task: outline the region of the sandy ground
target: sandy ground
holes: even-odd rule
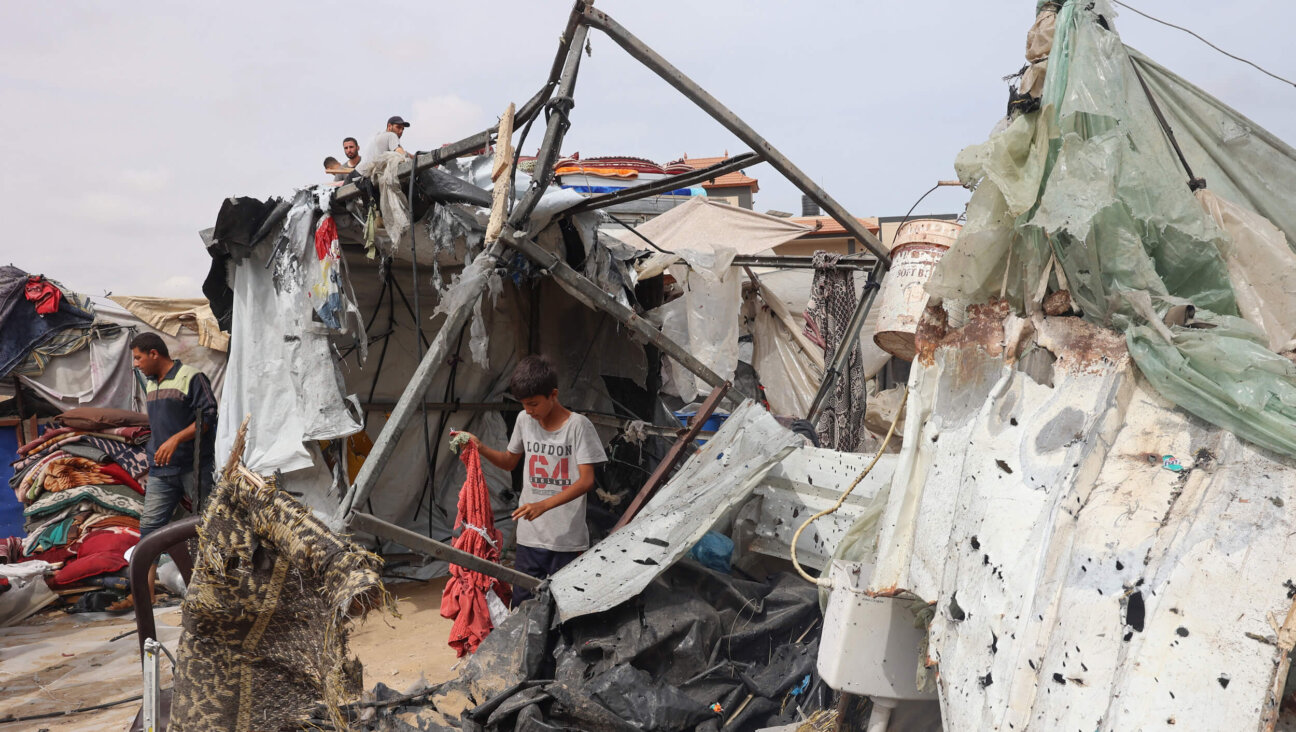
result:
[[[114,641],[110,639],[134,628],[133,612],[119,617],[105,614],[67,615],[59,611],[46,611],[13,628],[0,628],[0,718],[68,710],[130,697],[142,693],[137,639],[132,635]],[[374,613],[352,627],[351,648],[364,664],[364,685],[367,690],[380,681],[403,692],[422,678],[431,684],[453,677],[457,657],[446,642],[452,622],[438,615],[445,577],[428,582],[392,585],[388,588],[397,598],[398,619]],[[52,719],[0,724],[0,732],[126,730],[139,709],[139,701],[113,708]],[[173,651],[179,635],[180,613],[178,607],[158,611],[159,639]],[[171,684],[170,663],[162,660],[163,686]]]

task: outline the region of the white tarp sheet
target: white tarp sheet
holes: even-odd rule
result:
[[[733,249],[739,255],[753,255],[768,251],[811,232],[811,228],[794,222],[732,205],[711,201],[703,197],[696,197],[636,227],[634,229],[662,249],[678,253],[688,250],[702,252],[723,248]],[[629,231],[605,228],[600,233],[610,234],[636,249],[647,251],[655,251],[640,237]]]
[[[218,464],[228,455],[244,415],[252,415],[243,460],[251,470],[268,473],[279,471],[286,473],[311,467],[315,461],[304,442],[344,437],[361,429],[343,394],[326,326],[313,320],[313,310],[307,298],[299,296],[304,283],[295,281],[280,293],[273,272],[266,267],[272,243],[264,242],[236,266],[233,285],[234,299],[233,324],[228,368],[221,398],[221,415],[216,441]],[[295,208],[285,227],[294,224]]]
[[[602,541],[552,577],[551,587],[562,621],[606,610],[638,594],[643,588],[686,553],[727,512],[744,502],[765,475],[795,447],[804,444],[804,439],[783,427],[762,407],[749,399],[740,406],[700,451],[690,458],[629,524]]]

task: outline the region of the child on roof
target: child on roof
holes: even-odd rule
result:
[[[518,522],[515,569],[540,579],[547,578],[572,561],[589,547],[585,496],[594,486],[594,467],[608,458],[589,418],[566,409],[559,401],[557,372],[545,356],[531,355],[519,362],[510,379],[509,390],[522,404],[525,411],[519,415],[507,450],[501,451],[486,447],[476,436],[468,435],[484,458],[501,469],[512,472],[520,462],[524,464],[523,487],[518,507],[512,516]],[[514,587],[513,600],[515,606],[531,596],[528,591]]]

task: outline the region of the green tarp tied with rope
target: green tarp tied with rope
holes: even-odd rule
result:
[[[1004,295],[1019,312],[1025,311],[1042,281],[1051,279],[1054,289],[1066,289],[1087,320],[1123,331],[1136,365],[1159,392],[1185,410],[1265,448],[1296,457],[1296,364],[1278,353],[1291,350],[1296,332],[1296,211],[1288,204],[1296,188],[1296,152],[1234,111],[1123,45],[1113,26],[1114,12],[1106,0],[1090,3],[1067,2],[1060,7],[1039,110],[1019,116],[985,143],[965,149],[955,162],[961,181],[975,186],[961,238],[945,256],[928,283],[928,292],[947,301],[982,302]],[[1196,322],[1162,323],[1171,307],[1194,305]],[[1203,178],[1207,188],[1193,192],[1188,181]]]

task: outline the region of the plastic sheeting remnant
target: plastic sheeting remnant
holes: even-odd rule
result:
[[[767,472],[796,446],[804,444],[802,438],[783,427],[762,407],[749,400],[732,413],[712,440],[691,457],[631,522],[551,577],[551,590],[563,620],[606,610],[637,594],[658,574],[688,552],[725,512],[743,502]]]
[[[732,380],[738,364],[742,271],[730,266],[735,255],[732,248],[701,252],[687,251],[680,253],[688,265],[672,265],[669,270],[685,291],[683,296],[675,301],[676,315],[682,310],[686,338],[675,342],[687,343],[689,352],[723,379]],[[710,386],[690,371],[671,360],[673,382],[680,397],[687,403],[710,391]],[[674,319],[676,329],[680,321]]]
[[[1268,338],[1236,322],[1238,304],[1226,257],[1275,262],[1271,243],[1249,255],[1245,248],[1260,246],[1246,237],[1231,238],[1194,198],[1184,172],[1134,74],[1135,67],[1109,22],[1114,15],[1108,1],[1087,5],[1065,4],[1059,14],[1040,111],[1022,115],[984,144],[962,152],[956,165],[962,181],[977,184],[963,234],[929,280],[928,292],[947,299],[984,302],[1003,292],[1019,313],[1030,309],[1034,294],[1056,261],[1058,282],[1091,322],[1114,325],[1127,334],[1131,354],[1153,385],[1185,409],[1264,447],[1296,456],[1296,401],[1291,397],[1296,368],[1271,357]],[[1228,162],[1228,130],[1252,127],[1243,117],[1206,129],[1185,111],[1175,133],[1201,139],[1195,150],[1222,152],[1222,163],[1189,156],[1189,164],[1226,168],[1233,189],[1270,191],[1269,185],[1296,181],[1296,163],[1264,166],[1251,175]],[[1159,326],[1167,308],[1185,301],[1195,306],[1202,320],[1227,326],[1189,334]],[[1193,99],[1164,78],[1153,86],[1183,109],[1202,108],[1204,93]],[[1296,292],[1264,305],[1286,322],[1296,310]],[[1273,194],[1231,200],[1267,211]],[[1227,121],[1231,111],[1215,102],[1216,121]],[[1152,308],[1135,307],[1150,300]]]
[[[314,257],[312,212],[315,206],[308,192],[301,192],[285,225],[286,244],[292,249],[274,273],[266,268],[271,246],[266,240],[257,246],[249,257],[236,264],[234,282],[234,323],[226,378],[221,397],[222,410],[228,414],[252,416],[244,459],[251,470],[289,472],[313,466],[313,459],[303,441],[343,438],[361,429],[342,390],[341,379],[328,338],[328,328],[313,321],[313,309],[305,295],[304,269],[297,265],[298,255]],[[218,426],[216,448],[219,464],[232,448],[240,419],[222,419]]]
[[[753,729],[792,721],[828,705],[829,694],[814,672],[819,620],[814,587],[789,574],[776,574],[761,582],[738,579],[685,560],[663,572],[634,597],[616,607],[551,628],[552,603],[545,594],[525,604],[488,637],[459,674],[430,697],[440,718],[459,720],[451,728],[498,730],[550,730],[565,729],[669,732],[716,731],[732,716],[732,729]],[[382,730],[383,719],[373,721]]]
[[[752,301],[750,326],[753,343],[753,364],[765,389],[764,394],[775,414],[803,416],[808,413],[822,378],[825,365],[822,348],[809,341],[796,325],[782,300],[767,289],[758,281],[759,298]]]
[[[402,190],[398,175],[401,165],[409,159],[406,155],[393,151],[389,151],[382,154],[373,166],[370,176],[379,186],[379,203],[383,219],[383,225],[387,235],[384,243],[391,246],[382,253],[388,256],[393,255],[393,250],[401,248],[403,237],[410,228],[411,217],[408,199]]]
[[[1293,299],[1296,294],[1296,254],[1291,249],[1283,232],[1258,213],[1228,200],[1211,190],[1203,188],[1195,194],[1202,206],[1228,237],[1228,247],[1222,252],[1242,317],[1264,331],[1270,350],[1280,352],[1296,349],[1296,307]]]

